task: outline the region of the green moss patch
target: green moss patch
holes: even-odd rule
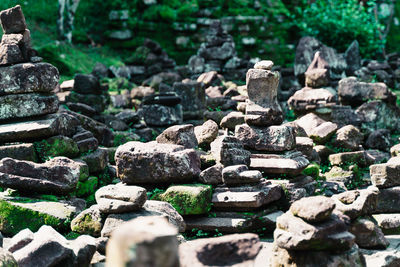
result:
[[[210,210],[211,206],[212,191],[211,186],[207,185],[195,184],[197,185],[186,185],[172,186],[167,189],[165,193],[158,195],[158,200],[165,201],[169,203],[177,210],[179,214],[184,215],[188,215],[205,214]]]
[[[43,140],[39,142],[35,142],[34,145],[36,151],[39,157],[42,161],[45,161],[52,157],[61,156],[70,157],[68,158],[73,158],[79,155],[79,149],[75,141],[68,137],[62,136],[56,136],[50,138],[46,140]]]

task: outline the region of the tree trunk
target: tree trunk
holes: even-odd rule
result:
[[[72,34],[74,27],[74,20],[76,11],[79,5],[80,0],[58,0],[59,2],[59,17],[57,23],[58,25],[59,37],[61,40],[65,40],[70,43],[72,42]]]

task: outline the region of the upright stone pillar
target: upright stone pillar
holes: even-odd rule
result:
[[[245,119],[246,123],[250,125],[263,126],[280,125],[283,121],[283,113],[277,99],[277,93],[280,77],[280,73],[276,71],[272,71],[273,61],[261,61],[255,65],[253,69],[248,70],[246,77],[248,96]]]

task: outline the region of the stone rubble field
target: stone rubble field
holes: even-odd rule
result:
[[[90,74],[76,74],[75,79],[59,83],[58,69],[45,62],[31,46],[29,32],[20,5],[0,12],[0,20],[4,33],[0,46],[0,266],[42,267],[49,266],[163,266],[242,266],[288,267],[345,266],[400,266],[400,110],[396,103],[397,98],[390,88],[400,88],[400,54],[390,54],[384,62],[361,59],[357,40],[342,54],[311,37],[302,38],[297,47],[294,68],[283,68],[268,60],[238,58],[232,36],[223,31],[219,21],[211,23],[207,40],[185,66],[177,66],[157,42],[147,39],[140,48],[147,56],[135,65],[107,67],[99,62]],[[103,78],[113,78],[140,84],[132,89],[112,91]]]

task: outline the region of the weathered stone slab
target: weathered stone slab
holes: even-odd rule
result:
[[[27,94],[17,94],[13,95],[0,96],[0,120],[23,118],[44,115],[57,112],[58,108],[58,98],[54,95]]]
[[[59,79],[59,73],[57,68],[47,63],[25,63],[21,64],[17,64],[12,66],[0,68],[0,95],[9,94],[32,93],[42,92],[43,93],[49,93],[54,90],[58,83]]]
[[[117,149],[115,156],[118,176],[124,183],[131,184],[136,184],[164,182],[165,183],[193,181],[200,173],[200,159],[198,154],[192,149],[186,149],[182,146],[169,144],[159,144],[155,142],[144,143],[138,142],[128,142]]]

